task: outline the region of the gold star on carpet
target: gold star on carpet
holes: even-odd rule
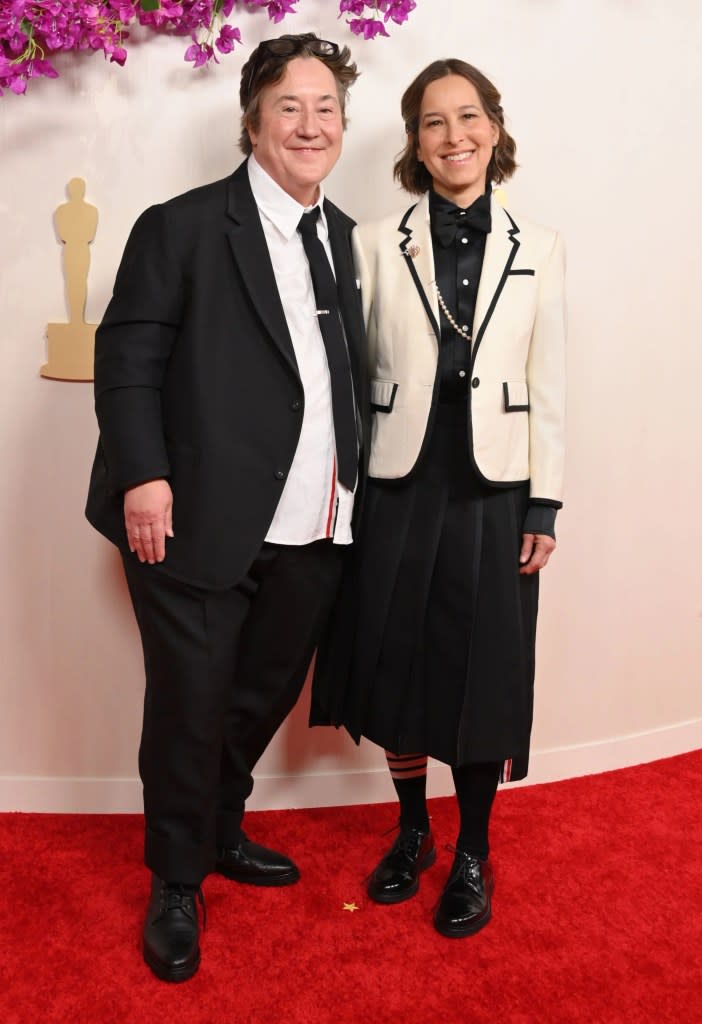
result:
[[[353,901],[349,903],[345,902],[343,904],[343,910],[348,911],[352,913],[360,909]]]

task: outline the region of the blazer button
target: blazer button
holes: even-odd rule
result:
[[[474,377],[472,380],[471,384],[474,389],[478,387],[479,387],[480,381],[478,377]]]
[[[290,406],[293,411],[298,411],[301,407],[301,401],[297,399],[296,398],[293,402],[292,400],[291,406]]]
[[[276,479],[280,481],[281,480],[285,479],[285,472],[281,470],[276,470],[274,475]]]

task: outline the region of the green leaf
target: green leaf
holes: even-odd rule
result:
[[[140,0],[140,5],[142,10],[146,12],[150,12],[156,10],[160,7],[160,0]]]

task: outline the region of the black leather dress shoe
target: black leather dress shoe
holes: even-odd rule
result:
[[[237,846],[228,848],[220,848],[217,855],[216,870],[227,878],[239,882],[261,886],[285,886],[299,881],[300,873],[294,862],[284,855],[255,843],[243,835]]]
[[[164,981],[177,982],[186,980],[194,975],[200,965],[199,928],[196,898],[204,905],[201,891],[195,887],[169,884],[153,875],[151,894],[143,930],[143,958],[155,975]]]
[[[394,904],[410,898],[419,890],[419,874],[435,862],[436,852],[432,833],[413,829],[402,829],[390,850],[382,859],[371,875],[367,885],[367,891],[370,898],[376,902],[386,904]]]
[[[494,887],[493,873],[489,863],[467,853],[456,851],[453,867],[443,891],[434,918],[434,926],[444,936],[457,938],[472,935],[485,926],[491,918],[491,898]]]

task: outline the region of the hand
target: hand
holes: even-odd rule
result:
[[[125,524],[130,551],[137,554],[140,561],[152,564],[163,561],[165,557],[165,538],[174,536],[172,525],[172,510],[173,498],[170,486],[165,479],[155,479],[125,490],[124,501],[124,510]]]
[[[519,574],[532,574],[545,567],[551,554],[556,546],[556,541],[548,535],[524,533],[519,559],[520,563]]]

